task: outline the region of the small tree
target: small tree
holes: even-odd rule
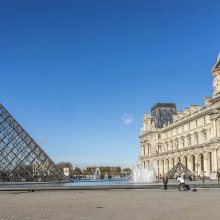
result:
[[[75,168],[73,172],[75,175],[81,175],[82,174],[82,170],[80,168],[76,167]]]

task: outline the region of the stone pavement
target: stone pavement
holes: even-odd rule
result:
[[[189,191],[185,192],[179,192],[173,189],[168,191],[158,190],[109,190],[97,191],[93,190],[75,191],[47,191],[25,192],[0,192],[0,219],[3,220],[26,220],[47,219],[60,220],[64,219],[81,220],[166,220],[212,220],[220,219],[220,189],[200,189],[196,192]]]

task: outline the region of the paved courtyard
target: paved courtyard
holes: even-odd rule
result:
[[[170,190],[166,191],[160,190],[121,190],[99,191],[47,191],[25,192],[0,192],[0,220],[11,220],[22,219],[26,220],[47,219],[60,220],[64,219],[81,220],[128,220],[132,219],[139,220],[160,220],[188,220],[190,219],[195,220],[220,219],[220,189],[206,189],[195,192],[190,191],[184,192],[179,192],[175,190]]]

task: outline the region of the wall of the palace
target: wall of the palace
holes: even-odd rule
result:
[[[139,162],[144,167],[148,166],[150,159],[154,161],[156,172],[158,176],[165,174],[179,161],[185,165],[186,165],[189,170],[195,173],[195,175],[203,175],[209,176],[212,178],[216,178],[216,174],[220,167],[220,124],[219,111],[206,109],[193,114],[190,120],[186,120],[184,119],[162,129],[152,129],[144,132],[142,131],[140,138],[141,142]]]
[[[208,176],[215,179],[217,172],[220,172],[220,55],[219,55],[216,63],[212,70],[213,80],[213,97],[207,97],[204,99],[205,103],[205,107],[203,109],[201,106],[193,105],[181,112],[177,112],[177,114],[172,114],[173,119],[173,123],[157,127],[157,114],[151,115],[145,113],[143,118],[140,139],[140,147],[139,162],[143,167],[147,167],[150,161],[154,161],[156,172],[158,176],[165,174],[178,162],[183,163],[191,171],[195,174]]]

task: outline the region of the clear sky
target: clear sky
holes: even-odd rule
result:
[[[136,163],[139,151],[139,133],[144,112],[150,112],[151,106],[158,102],[175,102],[179,111],[191,104],[198,104],[203,105],[203,97],[212,95],[212,78],[210,71],[216,61],[220,46],[220,23],[220,0],[97,0],[4,0],[0,0],[0,101],[31,135],[55,162],[67,161],[72,162],[75,166],[100,165],[109,165],[130,166]]]

